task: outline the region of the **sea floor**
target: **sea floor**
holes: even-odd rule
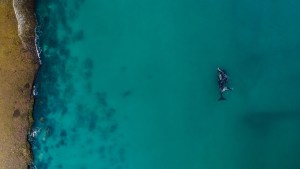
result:
[[[299,43],[300,23],[298,10],[300,3],[291,0],[279,2],[270,0],[264,1],[253,0],[235,1],[177,0],[173,1],[147,0],[114,0],[56,1],[44,0],[37,3],[39,46],[41,50],[42,66],[36,81],[36,101],[34,113],[35,121],[34,130],[40,132],[32,142],[35,158],[34,163],[37,168],[108,169],[267,169],[299,169],[300,138],[299,89]],[[226,69],[230,77],[229,83],[235,90],[225,95],[227,101],[218,101],[217,66]]]

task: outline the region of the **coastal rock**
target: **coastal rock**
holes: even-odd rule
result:
[[[0,50],[0,94],[0,121],[1,136],[0,141],[1,148],[0,159],[1,164],[0,168],[9,169],[18,169],[27,168],[32,161],[32,155],[30,146],[28,142],[28,132],[30,129],[32,121],[32,111],[33,103],[32,88],[36,73],[39,65],[37,55],[35,43],[35,28],[34,5],[34,0],[26,0],[22,1],[18,0],[2,0],[0,3],[0,39],[1,43]]]
[[[16,118],[20,116],[20,110],[18,109],[16,109],[13,114],[13,117]]]
[[[13,5],[18,24],[18,34],[21,39],[24,48],[30,51],[34,54],[36,53],[35,40],[35,34],[36,20],[33,10],[34,12],[34,7],[35,5],[34,0],[13,0]]]

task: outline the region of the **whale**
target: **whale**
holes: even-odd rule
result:
[[[218,76],[219,93],[220,93],[219,101],[226,100],[226,99],[223,95],[223,93],[227,91],[231,91],[233,89],[229,87],[228,84],[228,76],[225,70],[220,68],[219,66],[217,69],[218,75]]]

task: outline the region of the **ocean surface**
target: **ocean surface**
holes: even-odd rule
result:
[[[42,64],[35,83],[34,125],[30,139],[34,155],[34,166],[38,169],[300,169],[300,163],[300,12],[300,1],[292,0],[232,0],[226,1],[216,0],[37,0],[38,42]],[[230,78],[229,83],[234,90],[225,94],[227,101],[218,101],[219,97],[216,68],[219,66],[226,69]]]

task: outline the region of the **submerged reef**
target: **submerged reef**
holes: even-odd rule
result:
[[[0,142],[0,159],[0,169],[17,169],[28,168],[28,166],[32,160],[31,150],[27,138],[32,122],[32,112],[34,99],[32,94],[33,84],[39,66],[38,55],[35,44],[35,28],[36,22],[34,12],[34,0],[5,0],[0,2],[0,44],[0,99],[0,129],[1,133]]]

